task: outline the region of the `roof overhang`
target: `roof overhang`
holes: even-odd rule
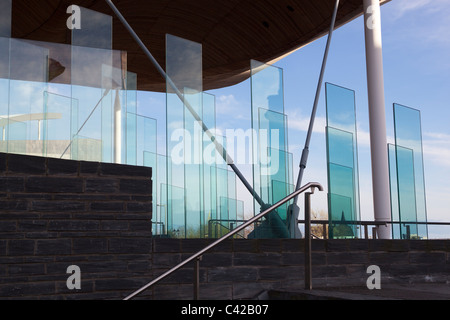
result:
[[[229,86],[241,82],[249,77],[251,59],[266,63],[271,63],[319,38],[328,32],[335,1],[331,0],[146,0],[114,0],[115,4],[163,68],[165,64],[165,35],[170,34],[203,44],[204,90]],[[49,42],[70,44],[70,30],[65,26],[69,16],[66,12],[68,6],[74,4],[113,16],[113,49],[128,52],[128,70],[138,74],[138,89],[152,91],[165,91],[165,84],[164,80],[110,9],[104,0],[13,0],[12,37]],[[363,0],[341,0],[336,24],[337,28],[363,14]],[[379,0],[383,4],[391,0]]]

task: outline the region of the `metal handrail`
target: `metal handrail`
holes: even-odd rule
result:
[[[261,213],[252,218],[245,223],[240,226],[217,240],[179,264],[174,267],[139,289],[134,292],[125,298],[124,300],[129,300],[133,298],[149,288],[154,285],[161,281],[189,263],[196,260],[196,266],[195,271],[198,275],[198,265],[201,258],[204,254],[218,245],[230,237],[234,236],[236,234],[254,223],[282,205],[311,188],[311,192],[310,194],[314,193],[314,189],[316,188],[323,192],[323,186],[316,182],[311,182],[300,188],[291,194],[270,207]],[[194,284],[194,290],[196,290],[196,286]]]

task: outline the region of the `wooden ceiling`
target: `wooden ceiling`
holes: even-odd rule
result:
[[[248,78],[251,59],[270,63],[324,35],[328,31],[335,0],[113,0],[115,4],[163,68],[165,68],[165,34],[170,34],[201,43],[203,47],[204,89],[207,90],[236,84]],[[69,16],[66,12],[68,6],[74,4],[114,16],[106,2],[102,0],[13,0],[12,37],[18,38],[70,44],[70,32],[66,26],[66,22]],[[117,18],[113,19],[113,49],[128,51],[128,70],[138,74],[138,89],[152,91],[165,91],[165,82]],[[362,0],[341,0],[337,20],[338,27],[363,14]],[[390,0],[379,0],[383,3]]]

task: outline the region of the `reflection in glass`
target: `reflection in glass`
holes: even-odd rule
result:
[[[354,91],[328,83],[326,83],[326,100],[327,122],[326,132],[328,179],[328,212],[331,227],[329,228],[330,238],[354,237],[358,236],[357,232],[358,228],[353,222],[359,220],[359,189],[356,124],[355,99],[355,95]],[[333,227],[334,220],[339,222],[337,226]],[[346,224],[343,222],[351,222]],[[339,232],[334,228],[338,228]]]
[[[185,194],[185,207],[182,212],[185,217],[184,224],[177,227],[184,229],[178,236],[185,237],[199,237],[203,230],[202,223],[205,214],[203,203],[203,134],[202,129],[191,112],[191,110],[201,117],[203,113],[202,62],[202,45],[197,43],[170,35],[166,35],[166,72],[168,77],[167,82],[166,110],[167,150],[168,157],[171,161],[168,165],[168,184],[181,188],[185,191],[189,190],[189,195]],[[169,194],[168,203],[172,201]]]
[[[406,106],[394,104],[394,124],[396,148],[395,146],[398,197],[399,221],[416,222],[426,222],[427,218],[424,175],[421,126],[420,111]],[[409,226],[411,238],[428,238],[428,229],[426,224],[412,224]],[[402,229],[401,236],[406,233]]]
[[[105,49],[112,49],[112,18],[111,16],[82,7],[80,7],[80,15],[82,18],[82,27],[79,29],[74,28],[72,31],[72,46],[78,46]]]
[[[251,60],[251,69],[252,121],[252,129],[256,132],[253,136],[253,187],[267,206],[273,203],[273,195],[279,196],[285,192],[278,193],[274,188],[278,185],[272,181],[277,181],[284,185],[289,185],[293,178],[291,178],[292,173],[289,168],[290,162],[287,145],[287,118],[284,112],[283,85],[283,70],[275,67]],[[267,238],[276,237],[290,237],[286,224],[285,209],[278,212],[271,213],[261,226],[256,227],[253,233],[249,237]],[[254,214],[264,209],[254,200]]]
[[[12,5],[12,0],[1,0],[0,3],[0,37],[4,37],[8,38],[11,37],[11,27]]]
[[[396,146],[392,144],[388,144],[388,152],[389,170],[390,188],[391,202],[391,206],[392,222],[400,222],[400,216],[398,198],[397,170]],[[401,234],[401,225],[397,224],[392,224],[392,229],[393,239],[402,239]]]
[[[356,234],[356,225],[347,222],[353,222],[354,220],[353,206],[354,208],[353,198],[340,195],[329,193],[328,198],[330,210],[334,213],[336,213],[332,220],[330,220],[329,235],[330,239],[343,239],[354,238]],[[340,217],[337,215],[340,211]]]
[[[44,92],[44,111],[42,118],[38,124],[39,128],[39,141],[43,141],[42,152],[42,156],[47,157],[57,158],[61,156],[68,145],[68,144],[76,134],[76,127],[78,112],[78,101],[65,96],[60,95],[48,92]],[[77,147],[71,144],[69,149],[65,154],[63,158],[67,159],[71,159],[73,155],[72,149]]]

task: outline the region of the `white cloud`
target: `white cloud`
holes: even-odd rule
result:
[[[307,132],[309,128],[310,120],[310,116],[306,117],[301,114],[301,113],[297,111],[293,111],[288,114],[288,124],[290,129],[298,131],[302,131]],[[316,117],[314,124],[313,132],[318,133],[324,134],[325,132],[326,122],[326,118],[324,117]]]
[[[391,11],[394,12],[394,18],[400,18],[409,12],[413,11],[418,10],[434,11],[441,8],[447,3],[448,6],[448,0],[396,0],[387,5],[392,5],[395,9]]]
[[[217,97],[216,98],[216,110],[217,114],[226,114],[228,115],[233,114],[236,112],[241,113],[242,111],[242,107],[241,109],[242,104],[243,103],[239,102],[233,94],[230,94],[226,95],[221,95]]]
[[[450,168],[450,135],[445,133],[438,133],[427,132],[424,133],[423,148],[424,156],[429,160],[435,164],[443,166]]]

